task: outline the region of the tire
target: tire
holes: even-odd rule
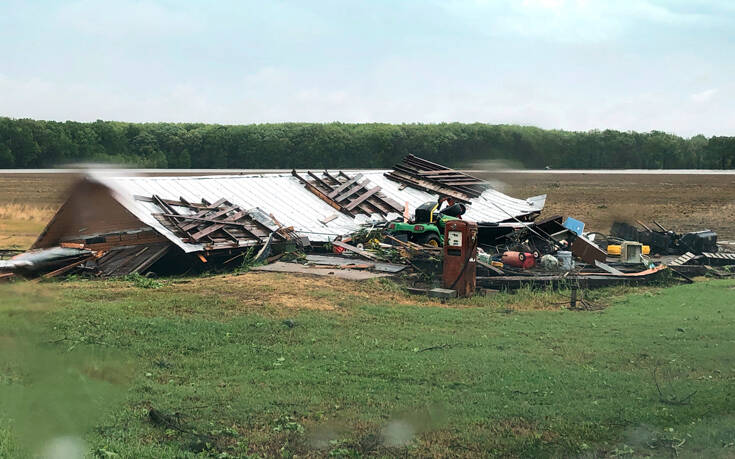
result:
[[[434,247],[441,247],[441,242],[439,236],[432,232],[424,233],[416,236],[416,241],[423,245],[428,245]]]

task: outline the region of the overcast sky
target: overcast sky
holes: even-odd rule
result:
[[[0,116],[63,120],[179,121],[233,123],[296,121],[391,122],[465,122],[514,123],[564,129],[662,130],[683,135],[735,135],[735,0],[650,0],[458,0],[270,1],[100,0],[64,1],[3,0],[0,4]]]

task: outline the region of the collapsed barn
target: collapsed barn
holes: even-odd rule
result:
[[[35,276],[51,277],[72,272],[84,272],[105,277],[141,273],[173,274],[213,267],[234,267],[245,254],[257,253],[263,255],[307,247],[318,248],[368,227],[404,218],[414,209],[441,196],[466,205],[465,219],[490,224],[507,221],[532,221],[543,209],[545,195],[524,200],[512,198],[491,188],[486,182],[461,172],[409,155],[391,171],[294,171],[290,173],[188,177],[113,176],[109,174],[91,173],[77,183],[66,200],[28,252],[0,263],[0,268],[28,277]]]
[[[354,280],[400,275],[411,285],[410,290],[445,297],[473,295],[477,287],[492,290],[541,287],[584,289],[624,284],[641,284],[656,281],[668,272],[689,283],[693,275],[731,276],[735,254],[722,250],[716,234],[709,229],[681,235],[654,221],[660,232],[638,221],[641,228],[617,221],[609,234],[584,231],[585,224],[571,217],[551,216],[540,218],[546,195],[517,200],[492,188],[486,181],[462,172],[410,155],[387,171],[295,171],[288,173],[187,177],[117,176],[93,172],[80,180],[29,251],[0,262],[0,280],[17,276],[40,279],[75,273],[99,277],[123,276],[131,274],[166,275],[192,273],[207,270],[232,270],[244,264],[257,270],[336,276]]]

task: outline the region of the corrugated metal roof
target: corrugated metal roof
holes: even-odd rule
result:
[[[357,231],[368,219],[358,217],[352,218],[337,211],[308,190],[291,174],[235,175],[217,176],[175,177],[117,176],[92,173],[89,178],[110,188],[118,201],[141,221],[155,229],[187,252],[202,250],[202,245],[183,242],[151,215],[161,211],[155,204],[134,199],[135,195],[148,196],[157,195],[165,199],[177,199],[181,197],[192,202],[199,202],[203,199],[213,203],[222,197],[246,209],[258,207],[273,215],[282,225],[294,227],[295,231],[315,242],[324,242],[332,240],[337,236]],[[526,200],[512,198],[491,188],[472,201],[464,218],[480,222],[496,222],[542,210],[544,199],[533,198]],[[407,187],[399,189],[402,185],[383,176],[386,171],[367,170],[359,172],[372,183],[381,187],[384,194],[402,204],[407,203],[411,210],[428,201],[436,201],[437,195]],[[336,214],[336,219],[324,224],[319,221]]]

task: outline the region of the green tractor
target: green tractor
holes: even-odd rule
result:
[[[458,219],[466,210],[465,204],[455,204],[447,207],[441,211],[437,211],[445,199],[441,199],[437,202],[427,202],[416,208],[415,214],[413,222],[406,223],[402,222],[390,222],[387,229],[398,239],[405,240],[424,245],[439,247],[443,245],[444,241],[444,230],[446,222]]]

